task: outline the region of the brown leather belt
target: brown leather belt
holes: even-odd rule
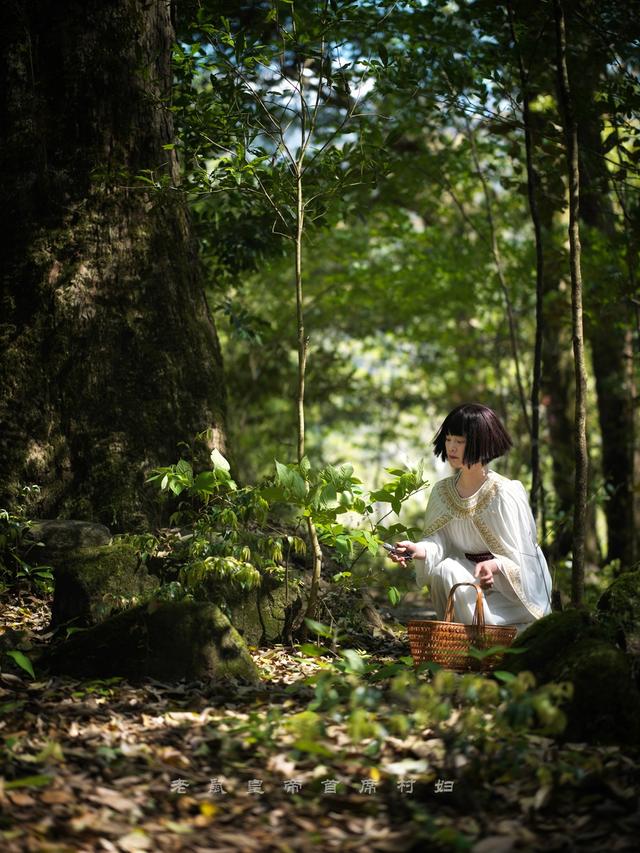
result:
[[[485,552],[481,553],[474,554],[470,553],[465,553],[465,557],[469,560],[475,564],[485,561],[489,560],[494,559],[494,555],[489,552]]]

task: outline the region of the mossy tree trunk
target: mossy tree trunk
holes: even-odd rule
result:
[[[190,441],[199,430],[212,429],[212,444],[224,450],[224,392],[220,348],[206,303],[185,205],[177,190],[178,172],[170,108],[172,27],[169,4],[160,0],[82,0],[19,0],[5,5],[0,64],[0,158],[1,173],[0,324],[0,505],[12,500],[23,482],[41,485],[41,514],[98,519],[119,528],[149,523],[154,513],[143,479],[153,465],[174,462],[180,441]],[[132,177],[147,170],[151,179],[167,183],[164,190],[147,189]]]

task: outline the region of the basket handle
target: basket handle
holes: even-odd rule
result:
[[[460,582],[452,586],[448,596],[444,619],[445,622],[453,622],[454,602],[454,593],[458,587],[467,585],[476,588],[476,607],[472,624],[481,627],[485,626],[483,596],[480,586],[471,582]]]

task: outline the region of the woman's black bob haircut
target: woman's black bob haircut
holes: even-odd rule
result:
[[[447,435],[464,436],[466,440],[463,460],[463,464],[470,466],[479,462],[484,465],[506,453],[512,446],[512,440],[505,428],[493,410],[481,404],[471,403],[459,405],[449,413],[440,427],[433,441],[435,456],[446,462],[447,456],[445,443]]]

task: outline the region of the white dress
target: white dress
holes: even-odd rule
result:
[[[484,483],[472,496],[462,499],[455,486],[457,477],[453,476],[437,482],[432,489],[427,508],[424,537],[419,544],[425,547],[426,558],[415,560],[417,586],[428,584],[438,619],[443,618],[449,591],[454,584],[463,581],[477,582],[474,576],[475,563],[464,555],[490,552],[498,561],[501,570],[494,575],[494,587],[490,590],[482,590],[485,597],[485,623],[497,625],[515,625],[520,632],[533,621],[550,612],[551,580],[545,558],[536,541],[536,527],[522,482],[510,480],[490,470]],[[475,609],[476,592],[470,587],[456,589],[454,604],[454,620],[471,624]]]

